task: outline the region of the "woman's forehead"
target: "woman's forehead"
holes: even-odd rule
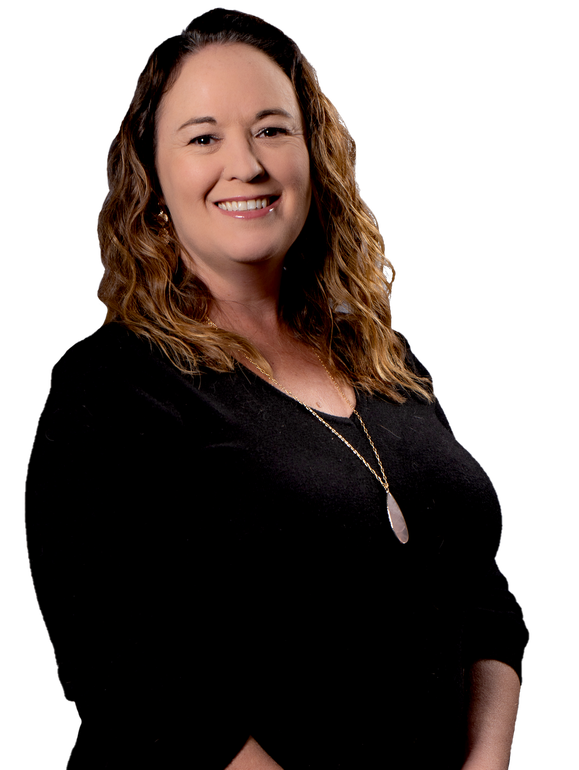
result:
[[[227,117],[237,111],[246,115],[256,114],[269,110],[283,110],[294,117],[300,117],[300,109],[293,85],[281,68],[268,56],[260,50],[245,44],[213,44],[187,57],[182,64],[177,78],[162,100],[159,116],[177,120],[185,113],[192,111],[199,117],[211,116],[217,120]],[[187,120],[194,116],[187,115]]]

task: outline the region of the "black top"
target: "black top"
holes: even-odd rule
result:
[[[494,562],[501,529],[499,505],[491,483],[476,461],[455,441],[440,407],[410,396],[403,405],[358,393],[358,409],[377,447],[392,490],[408,522],[410,541],[403,546],[395,537],[387,521],[384,490],[357,457],[302,406],[240,365],[231,374],[182,375],[163,355],[120,326],[112,323],[72,348],[55,367],[51,392],[40,422],[30,464],[27,493],[27,522],[31,565],[39,600],[52,640],[66,697],[76,702],[83,723],[69,765],[70,770],[191,767],[223,770],[251,734],[285,770],[381,767],[392,769],[461,768],[465,734],[465,669],[482,657],[504,661],[518,672],[527,634],[519,608]],[[374,466],[376,460],[356,418],[324,417]]]

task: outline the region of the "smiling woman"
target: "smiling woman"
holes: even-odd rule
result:
[[[304,227],[311,201],[309,157],[302,114],[291,81],[267,55],[246,44],[215,44],[206,47],[183,63],[177,80],[162,100],[157,123],[156,166],[164,201],[192,269],[210,288],[214,297],[222,297],[230,280],[237,282],[236,265],[240,262],[269,262],[268,270],[277,273],[288,251]]]
[[[168,39],[154,52],[140,78],[134,97],[109,154],[109,192],[99,218],[99,233],[105,272],[98,294],[108,308],[107,321],[119,321],[139,335],[148,337],[184,371],[197,371],[201,362],[221,371],[229,371],[240,358],[252,369],[254,361],[268,374],[273,374],[274,339],[308,368],[316,381],[313,390],[328,390],[326,376],[312,350],[352,374],[364,389],[378,391],[398,401],[400,386],[427,395],[422,379],[405,363],[405,345],[391,329],[389,301],[391,266],[384,256],[383,242],[372,214],[360,198],[354,174],[355,146],[336,110],[320,90],[313,69],[290,38],[259,19],[235,12],[215,11],[196,19],[181,36]],[[238,89],[230,89],[227,77],[237,77],[230,69],[209,99],[203,84],[195,82],[196,93],[210,104],[192,104],[188,92],[182,95],[190,107],[174,125],[174,151],[219,153],[220,141],[215,129],[218,116],[207,112],[217,107],[224,87],[239,106],[238,94],[249,95],[255,76],[272,92],[271,78],[279,87],[273,103],[259,101],[251,117],[266,120],[256,145],[286,143],[276,135],[278,126],[288,131],[287,143],[308,150],[311,193],[316,203],[309,207],[306,222],[285,255],[283,276],[278,262],[276,274],[269,259],[264,261],[264,272],[250,271],[257,290],[248,296],[243,317],[227,321],[218,315],[226,305],[214,302],[213,291],[192,267],[182,238],[187,234],[167,211],[157,163],[160,124],[174,87],[186,92],[187,73],[203,55],[207,76],[220,77],[214,70],[223,57],[240,59],[240,46],[248,78],[235,80]],[[275,169],[264,168],[260,179],[255,154],[250,160],[258,185],[269,192]],[[339,396],[326,392],[325,399],[342,413]],[[263,314],[268,313],[274,328],[262,336]],[[242,196],[254,200],[255,182],[249,181]],[[205,325],[209,316],[219,321],[219,330]],[[304,383],[291,377],[297,393],[304,391]],[[292,136],[301,120],[304,137]],[[226,306],[230,314],[240,307],[240,303]],[[272,199],[266,205],[289,209]],[[191,139],[195,142],[185,151],[183,144]],[[274,110],[276,124],[266,119]],[[279,221],[274,211],[265,219]],[[334,336],[336,322],[344,331]],[[255,319],[251,309],[260,306]],[[243,276],[240,285],[250,286]],[[244,234],[237,228],[236,239]],[[217,46],[220,56],[211,53]]]
[[[263,21],[239,12],[214,10],[153,51],[109,155],[109,191],[98,222],[104,273],[99,295],[108,308],[105,326],[70,350],[56,367],[31,458],[27,496],[27,524],[31,564],[38,597],[53,642],[65,695],[76,703],[82,722],[68,770],[199,767],[209,770],[328,770],[378,767],[506,770],[517,705],[522,654],[528,636],[520,610],[495,562],[501,527],[500,509],[490,479],[454,438],[425,370],[390,323],[391,275],[376,222],[358,194],[353,141],[295,43]]]

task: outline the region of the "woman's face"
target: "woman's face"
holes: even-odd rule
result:
[[[309,156],[305,140],[303,119],[291,81],[279,67],[261,51],[244,44],[208,46],[185,60],[176,82],[162,100],[157,121],[156,167],[164,198],[177,233],[193,263],[193,268],[203,279],[213,273],[221,275],[235,264],[276,260],[280,263],[304,226],[311,202]]]

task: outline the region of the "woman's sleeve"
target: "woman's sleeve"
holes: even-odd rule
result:
[[[481,541],[494,544],[477,551],[473,549],[462,553],[458,561],[464,580],[460,589],[465,622],[464,627],[463,650],[465,661],[470,664],[483,659],[499,660],[511,666],[521,679],[522,658],[529,636],[520,607],[510,590],[506,579],[500,571],[495,560],[500,538],[500,528],[495,537],[486,535]],[[411,369],[422,377],[432,379],[427,369],[413,354],[407,341],[403,337],[407,350],[407,363]],[[452,429],[437,398],[434,403],[435,414],[443,427],[452,434]]]
[[[75,701],[83,722],[69,767],[109,769],[199,767],[224,770],[250,734],[241,696],[246,690],[243,644],[237,639],[240,589],[223,576],[222,555],[213,546],[205,525],[214,493],[193,436],[185,436],[177,409],[134,384],[127,366],[119,371],[69,355],[55,368],[50,396],[40,421],[30,463],[27,485],[27,530],[31,568],[40,605],[55,650],[60,678],[67,698]]]
[[[481,564],[467,599],[465,619],[464,646],[465,660],[471,664],[479,660],[498,660],[512,667],[522,682],[522,657],[529,637],[520,606],[509,589],[507,581],[498,568],[494,559],[489,558],[485,563]]]

